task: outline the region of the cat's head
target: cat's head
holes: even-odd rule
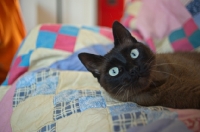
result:
[[[78,56],[81,61],[87,69],[89,71],[97,78],[100,84],[110,95],[119,100],[124,101],[130,101],[131,97],[148,88],[150,84],[151,76],[151,70],[152,66],[155,62],[155,56],[151,50],[146,46],[138,41],[133,37],[131,35],[127,29],[119,23],[120,22],[115,21],[112,28],[113,32],[114,40],[114,48],[110,52],[103,56],[86,53],[80,53]]]

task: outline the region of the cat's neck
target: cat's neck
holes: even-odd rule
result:
[[[170,74],[168,74],[172,71],[172,67],[168,65],[170,65],[169,59],[168,61],[167,57],[166,59],[163,59],[163,57],[160,57],[163,55],[156,55],[156,58],[155,63],[152,67],[151,72],[151,78],[153,79],[150,79],[154,82],[152,82],[151,86],[152,85],[155,85],[155,84],[152,84],[154,83],[156,83],[156,85],[156,86],[160,85],[168,78]]]

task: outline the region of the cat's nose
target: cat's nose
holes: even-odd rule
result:
[[[138,76],[139,70],[138,66],[134,66],[129,70],[129,74],[132,76]]]

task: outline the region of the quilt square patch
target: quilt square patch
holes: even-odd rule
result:
[[[81,90],[79,91],[82,96],[82,97],[87,96],[93,97],[98,96],[102,96],[101,93],[101,91],[97,90]]]
[[[37,84],[39,82],[41,82],[50,77],[58,77],[59,76],[59,72],[54,70],[48,69],[47,69],[37,72],[36,76],[36,80]]]
[[[33,72],[31,72],[27,74],[22,77],[17,81],[16,85],[16,89],[21,88],[27,87],[35,83],[36,83],[35,73]]]
[[[183,29],[182,28],[177,30],[176,30],[172,32],[169,36],[169,39],[172,44],[174,41],[175,41],[186,37],[186,35]]]
[[[82,29],[86,29],[91,31],[99,33],[100,29],[97,27],[84,26],[82,26]]]
[[[102,96],[101,93],[101,91],[97,90],[67,90],[63,91],[58,94],[54,97],[54,105],[56,105],[58,103],[64,102],[68,102],[78,99],[82,97],[97,97]]]
[[[40,31],[38,35],[38,37],[36,43],[36,48],[41,48],[39,47],[48,48],[52,49],[54,47],[54,43],[55,43],[57,37],[57,33],[45,31]]]
[[[165,108],[160,106],[154,107],[143,107],[138,105],[134,103],[127,103],[123,104],[110,106],[108,107],[113,121],[113,127],[114,131],[126,131],[129,127],[133,126],[137,126],[144,125],[153,121],[156,120],[162,119],[166,117],[173,119],[177,118],[177,114],[175,113],[170,112],[169,110]]]
[[[88,109],[93,108],[106,108],[106,103],[103,97],[82,97],[80,98],[79,99],[80,109],[82,112]]]
[[[194,48],[198,48],[200,45],[200,30],[196,30],[189,38],[189,42],[193,45]]]
[[[30,50],[28,53],[21,56],[22,60],[20,64],[18,65],[23,67],[27,66],[28,68],[29,64],[29,61],[32,54],[33,50]]]
[[[26,99],[30,96],[31,96],[31,94],[35,91],[36,87],[36,85],[35,84],[31,85],[31,86],[18,89],[17,88],[13,97],[13,107],[17,107],[18,104]]]
[[[58,49],[66,51],[73,52],[74,50],[74,49],[76,42],[76,37],[62,34],[58,34],[54,47],[56,49]]]
[[[114,131],[116,132],[127,131],[130,127],[135,126],[142,126],[147,124],[147,115],[143,112],[137,112],[133,113],[126,113],[119,115],[112,116],[113,126]]]
[[[182,51],[190,51],[194,49],[194,48],[190,42],[189,42],[187,38],[183,38],[183,39],[178,40],[172,43],[172,46],[175,51],[181,50]]]
[[[42,25],[40,28],[40,30],[45,31],[49,31],[57,33],[59,30],[61,26],[60,24],[51,24],[49,25],[45,24],[47,25]]]
[[[188,10],[192,15],[193,16],[194,16],[200,12],[200,1],[198,0],[189,0],[191,1],[186,7]]]
[[[47,78],[43,81],[42,82],[38,82],[36,85],[36,89],[35,90],[32,94],[32,96],[38,95],[41,94],[47,94],[45,95],[50,94],[55,94],[58,83],[58,77],[51,77]]]
[[[192,18],[188,20],[183,26],[186,36],[189,36],[197,30],[198,30],[198,28],[196,24],[193,19],[194,18]]]
[[[16,88],[15,93],[13,99],[13,107],[16,107],[19,103],[23,101],[29,97],[43,94],[45,95],[50,94],[54,94],[56,90],[58,83],[59,76],[59,72],[54,70],[48,69],[43,69],[45,70],[35,72],[31,72],[27,74],[26,74],[20,79],[18,81],[16,85]]]
[[[46,69],[42,71],[41,71],[36,74],[36,88],[34,92],[33,91],[32,96],[38,95],[41,94],[54,94],[56,90],[58,83],[59,73],[60,72],[56,71],[50,69]]]
[[[75,101],[67,102],[63,102],[56,104],[55,108],[54,109],[53,119],[55,120],[55,121],[68,116],[72,115],[72,114],[81,112],[79,105],[79,101],[77,100],[73,100]]]
[[[26,72],[28,69],[28,67],[20,67],[19,64],[20,64],[22,60],[21,56],[20,56],[16,57],[16,58],[13,63],[13,65],[10,70],[9,72],[8,79],[8,84],[10,84],[14,83],[14,82],[21,74]]]
[[[67,25],[65,25],[61,27],[59,31],[60,34],[63,34],[73,36],[77,36],[79,32],[79,28],[75,26]]]
[[[50,124],[49,124],[43,127],[39,130],[36,132],[56,132],[56,123],[55,122]]]

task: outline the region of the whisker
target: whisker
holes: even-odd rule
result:
[[[154,70],[152,70],[150,71],[158,72],[170,75],[174,77],[181,82],[179,78],[176,76],[172,74],[166,72]]]
[[[154,56],[154,54],[153,54],[150,59],[145,63],[148,63]],[[152,59],[152,61],[153,61],[153,60]]]
[[[122,101],[125,101],[126,93],[125,91],[122,97]]]
[[[154,84],[154,85],[156,89],[156,85],[155,82],[151,79],[150,81]]]
[[[127,100],[128,102],[129,94],[129,90],[127,90]]]
[[[155,86],[155,82],[151,79],[149,79],[151,83],[152,82]]]
[[[120,94],[123,90],[123,87],[124,86],[120,87],[116,94],[116,95]]]
[[[182,65],[174,63],[160,63],[162,64],[157,64],[153,65],[153,67],[155,66],[168,65],[172,65],[170,64],[175,65],[181,66],[186,69],[189,70],[189,69]]]
[[[130,92],[134,94],[135,95],[136,95],[136,91],[134,90],[132,86],[131,85],[131,89]],[[137,97],[135,97],[135,102],[137,102]],[[133,96],[133,98],[134,98],[134,97]]]
[[[116,89],[117,87],[118,89],[118,86],[122,85],[119,83],[118,85],[113,88],[112,87],[112,91]]]

